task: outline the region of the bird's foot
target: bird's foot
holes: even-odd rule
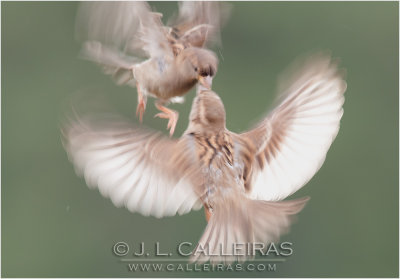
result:
[[[161,105],[156,103],[156,106],[161,112],[155,115],[154,117],[157,117],[165,119],[169,119],[167,126],[167,129],[170,129],[170,136],[172,136],[175,130],[176,125],[178,120],[179,115],[178,112],[167,108],[167,107]]]
[[[146,107],[147,99],[146,95],[143,94],[141,88],[139,84],[137,83],[138,101],[138,103],[136,111],[136,116],[139,116],[139,119],[142,124],[143,119],[143,115],[145,111]]]

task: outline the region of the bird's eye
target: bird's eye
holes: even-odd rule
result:
[[[197,73],[198,69],[196,66],[194,69]]]

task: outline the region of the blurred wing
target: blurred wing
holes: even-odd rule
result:
[[[174,35],[181,41],[186,44],[196,47],[203,47],[207,41],[212,40],[220,42],[219,34],[222,26],[228,17],[230,9],[226,3],[218,2],[196,1],[197,2],[185,1],[179,3],[179,14],[176,20],[172,23],[173,28],[172,30]]]
[[[150,57],[166,57],[173,58],[174,56],[171,44],[167,37],[168,28],[164,27],[161,20],[162,14],[158,13],[149,13],[147,14],[141,13],[140,18],[140,26],[138,34],[138,39],[137,45],[141,47]]]
[[[77,40],[81,42],[88,41],[98,41],[104,44],[123,49],[133,40],[139,26],[138,10],[141,10],[145,8],[140,2],[102,2],[82,1],[79,6],[76,19],[75,32]]]
[[[153,57],[157,57],[165,55],[173,55],[172,50],[166,37],[166,32],[161,20],[162,15],[158,13],[153,13],[146,2],[136,1],[89,2],[82,2],[78,11],[76,23],[76,36],[79,41],[98,41],[105,45],[112,46],[126,53],[134,55],[140,55],[144,51],[147,56]]]
[[[127,84],[135,88],[136,84],[133,75],[132,70],[134,65],[140,62],[140,60],[134,57],[125,55],[125,54],[117,49],[103,45],[97,41],[88,41],[83,44],[82,49],[80,53],[80,57],[84,59],[89,60],[96,63],[102,67],[104,74],[111,75],[115,82],[119,85]]]
[[[172,216],[177,213],[182,214],[189,212],[192,208],[197,210],[201,205],[196,190],[196,182],[198,168],[192,160],[190,142],[185,140],[175,141],[167,138],[159,133],[142,129],[134,126],[127,121],[117,117],[107,117],[101,121],[94,117],[86,117],[71,121],[63,127],[63,143],[71,161],[74,165],[77,173],[83,175],[90,188],[98,188],[102,195],[111,199],[115,206],[119,207],[124,205],[132,212],[138,212],[146,216],[151,215],[157,217]]]
[[[342,106],[344,102],[344,93],[346,89],[346,83],[336,64],[332,62],[329,56],[322,54],[318,54],[308,59],[304,64],[293,67],[289,78],[281,83],[280,89],[284,98],[283,102],[275,109],[270,114],[258,127],[240,136],[250,142],[258,151],[252,167],[252,173],[250,179],[250,197],[255,199],[270,200],[281,200],[293,193],[306,184],[319,169],[324,161],[327,152],[338,132],[343,111]]]

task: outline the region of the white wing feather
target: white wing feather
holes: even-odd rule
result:
[[[254,164],[251,179],[249,196],[254,199],[258,199],[270,201],[281,200],[292,194],[308,182],[320,168],[324,161],[327,152],[338,132],[343,111],[342,106],[344,102],[344,93],[346,89],[346,83],[336,64],[332,62],[329,56],[323,54],[319,54],[310,58],[300,66],[296,65],[292,70],[289,79],[286,75],[280,89],[284,98],[283,102],[256,128],[241,135],[253,142],[258,151]]]
[[[201,206],[192,177],[195,173],[197,168],[192,165],[187,152],[189,152],[188,143],[183,140],[178,142],[168,139],[160,134],[140,129],[120,119],[113,119],[99,122],[93,118],[86,117],[75,120],[64,126],[63,133],[63,142],[70,159],[74,164],[78,174],[82,174],[90,188],[98,188],[102,195],[111,199],[117,207],[125,206],[132,212],[138,212],[146,216],[151,215],[157,217],[170,216],[187,213],[192,209],[199,209]]]
[[[174,56],[166,36],[167,31],[163,25],[160,19],[162,15],[157,13],[152,12],[148,4],[142,1],[121,1],[109,2],[82,2],[79,8],[76,23],[76,36],[79,41],[96,41],[108,47],[122,51],[127,55],[140,56],[145,52],[148,57]]]

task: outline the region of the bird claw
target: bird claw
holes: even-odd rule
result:
[[[165,113],[159,112],[161,113],[157,113],[154,117],[158,117],[164,119],[169,119],[169,115]]]
[[[178,114],[177,112],[172,110],[168,110],[168,111],[158,113],[153,117],[158,117],[164,119],[169,119],[167,126],[167,129],[170,129],[170,136],[172,136],[175,130],[176,125],[178,120]]]

